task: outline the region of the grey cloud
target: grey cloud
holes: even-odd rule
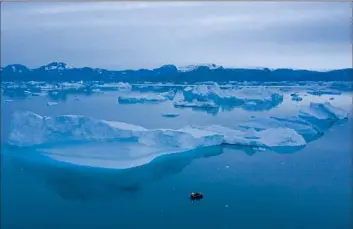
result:
[[[124,69],[129,68],[151,68],[166,64],[184,65],[211,62],[231,67],[256,66],[329,69],[351,66],[351,5],[347,3],[257,3],[234,2],[206,3],[196,2],[192,3],[178,2],[161,4],[155,3],[21,3],[3,4],[1,27],[2,36],[1,49],[2,64],[21,63],[34,67],[53,61],[63,61],[73,65]]]

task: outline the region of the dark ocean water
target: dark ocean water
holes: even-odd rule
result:
[[[322,138],[312,142],[303,149],[293,153],[281,154],[266,150],[254,152],[246,148],[219,146],[206,148],[159,158],[152,163],[139,167],[123,170],[84,167],[67,164],[49,159],[29,150],[16,150],[3,147],[1,165],[1,229],[25,229],[29,228],[42,229],[82,228],[93,229],[102,228],[111,229],[122,228],[187,229],[191,228],[218,229],[348,229],[352,228],[352,124],[350,120],[341,124],[337,124],[327,131]],[[7,134],[10,115],[16,110],[32,110],[43,115],[74,114],[83,114],[103,119],[124,121],[147,127],[160,127],[177,128],[189,123],[231,123],[232,118],[239,120],[253,114],[240,110],[214,115],[187,110],[178,111],[181,117],[173,119],[162,119],[159,113],[163,111],[175,111],[167,104],[117,106],[113,104],[115,96],[105,94],[84,98],[77,102],[69,100],[54,107],[46,107],[46,97],[18,100],[5,105],[2,110],[2,131]],[[192,191],[204,192],[204,197],[201,201],[191,202],[189,196]],[[285,102],[275,111],[266,112],[286,112],[294,108]]]

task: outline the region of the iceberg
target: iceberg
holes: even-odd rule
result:
[[[125,91],[131,91],[132,89],[132,87],[129,83],[119,82],[116,86],[118,90]]]
[[[272,133],[272,137],[275,128],[271,128],[258,131],[254,129],[240,130],[236,130],[221,126],[192,127],[188,126],[180,129],[147,129],[143,127],[121,122],[101,120],[90,118],[85,116],[71,115],[65,115],[54,117],[49,117],[41,116],[30,111],[26,112],[18,112],[13,115],[8,143],[17,146],[30,146],[59,143],[82,142],[118,141],[125,140],[137,142],[147,145],[166,145],[186,149],[216,145],[227,144],[253,145],[260,146],[270,146],[280,145],[289,146],[296,145],[292,142],[283,140],[294,136],[298,145],[304,144],[293,131],[287,130],[290,128],[277,128],[279,136],[271,142],[266,137],[266,133]]]
[[[213,108],[219,108],[219,105],[211,101],[200,101],[194,100],[190,102],[184,101],[178,101],[174,102],[174,106],[177,107],[183,107],[200,108],[206,108],[204,109]]]
[[[259,131],[268,129],[273,128],[286,128],[295,130],[298,134],[302,135],[304,139],[308,142],[322,135],[322,131],[321,131],[314,126],[308,122],[298,117],[294,116],[290,116],[288,117],[265,117],[261,118],[255,117],[252,118],[248,121],[244,123],[239,124],[239,127],[247,129],[254,129]]]
[[[152,141],[159,142],[174,142],[172,145],[179,145],[175,142],[180,142],[180,145],[189,145],[191,149],[200,145],[205,146],[213,145],[212,141],[213,137],[218,137],[217,145],[223,143],[216,134],[188,127],[178,130],[159,129],[149,130],[142,127],[126,123],[113,121],[99,120],[83,116],[73,115],[65,115],[54,117],[49,117],[41,116],[32,112],[28,111],[26,112],[17,112],[13,115],[8,143],[12,145],[21,146],[28,146],[59,143],[105,141],[118,141],[125,140],[148,143],[152,146]],[[197,144],[190,144],[190,142],[197,142]]]
[[[132,94],[128,95],[120,95],[118,98],[118,102],[121,103],[130,104],[137,103],[156,102],[160,102],[168,100],[165,96],[158,94]]]
[[[321,96],[322,95],[341,95],[342,93],[338,91],[335,91],[331,90],[333,91],[321,90],[312,90],[314,91],[309,91],[306,93],[313,95]]]
[[[307,142],[315,139],[323,135],[326,130],[340,120],[344,120],[348,118],[349,113],[343,109],[333,106],[328,102],[323,103],[310,103],[309,107],[302,108],[299,112],[298,116],[279,117],[275,117],[259,118],[258,117],[250,118],[247,122],[239,124],[239,127],[247,129],[252,128],[256,130],[265,130],[269,128],[277,127],[282,128],[289,128],[294,130],[304,137]]]
[[[186,101],[185,98],[184,94],[182,92],[178,91],[175,95],[173,101],[175,107],[184,107],[199,108],[203,108],[208,109],[217,108],[218,110],[219,106],[215,102],[211,101],[199,101],[196,99],[194,99],[190,101]],[[192,88],[188,87],[183,90],[192,90],[190,89]]]
[[[49,153],[51,158],[76,164],[98,166],[102,163],[117,168],[125,168],[138,166],[152,161],[162,155],[186,152],[199,148],[223,145],[234,145],[244,147],[264,148],[279,152],[295,150],[305,146],[309,142],[322,135],[326,129],[322,124],[328,122],[332,125],[335,121],[347,118],[348,114],[345,110],[335,107],[328,103],[321,104],[311,103],[309,107],[300,111],[298,116],[282,117],[252,117],[246,122],[240,124],[234,128],[230,128],[219,125],[203,126],[188,126],[178,129],[149,129],[139,126],[122,122],[101,120],[79,115],[64,115],[53,117],[42,116],[30,111],[14,113],[11,123],[11,127],[7,142],[10,145],[18,147],[32,147]],[[78,152],[74,149],[83,149]],[[106,148],[102,151],[101,146]],[[89,151],[89,156],[85,153]]]
[[[178,103],[180,105],[189,103],[198,105],[197,101],[198,102],[211,102],[220,106],[236,107],[237,106],[241,107],[245,109],[254,111],[271,109],[279,104],[283,101],[283,95],[276,92],[273,92],[268,89],[264,87],[256,88],[249,88],[233,89],[235,88],[222,89],[216,82],[212,85],[197,85],[193,87],[188,87],[184,88],[183,93],[183,99],[179,94]]]
[[[222,126],[210,126],[205,129],[217,133],[224,135],[224,143],[233,145],[252,146],[263,147],[268,148],[285,146],[290,147],[298,147],[305,146],[306,142],[304,138],[294,130],[289,128],[271,128],[259,131],[252,129],[245,130],[245,131],[227,128]]]
[[[174,92],[176,91],[171,90],[171,91],[160,93],[158,94],[170,100],[173,100],[176,93]]]
[[[146,131],[140,134],[139,142],[149,146],[158,145],[166,145],[180,148],[186,150],[190,150],[195,148],[211,146],[220,145],[223,143],[223,135],[210,131],[188,126],[189,127],[182,128],[177,130],[165,129],[159,129]]]
[[[101,89],[97,88],[93,89],[92,88],[92,92],[96,93],[100,93],[101,91]]]
[[[349,112],[342,109],[334,106],[329,103],[330,102],[321,103],[317,103],[311,102],[309,106],[309,107],[301,109],[299,115],[302,118],[308,120],[314,120],[312,119],[319,120],[334,120],[347,119],[349,114]]]
[[[45,117],[29,111],[25,112],[18,112],[14,113],[11,124],[11,131],[9,135],[9,144],[19,146],[29,146],[63,142],[84,141],[94,141],[118,139],[127,139],[136,138],[139,132],[147,130],[141,127],[119,122],[113,122],[93,119],[85,116],[67,115],[52,117]]]

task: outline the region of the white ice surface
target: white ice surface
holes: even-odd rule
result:
[[[161,155],[188,151],[197,148],[225,144],[230,144],[255,147],[263,147],[273,149],[277,147],[301,147],[316,136],[321,134],[322,129],[320,123],[347,118],[347,112],[328,103],[320,104],[312,103],[309,107],[300,111],[299,116],[283,117],[253,118],[233,129],[219,125],[205,126],[189,126],[179,129],[147,129],[143,127],[121,122],[94,119],[86,116],[70,115],[65,115],[54,117],[41,116],[32,112],[17,112],[13,116],[8,143],[19,147],[28,146],[38,147],[45,150],[52,158],[70,163],[97,166],[106,166],[99,163],[108,163],[109,167],[122,168],[132,167],[146,163]],[[84,150],[76,152],[76,148],[83,148],[87,145],[94,144],[94,148],[98,149],[101,144],[107,147],[115,144],[118,148],[107,151],[89,149],[89,155],[85,154]],[[138,159],[131,157],[132,154],[138,154]],[[104,157],[115,158],[113,162]],[[139,152],[129,152],[137,149]]]
[[[283,101],[283,97],[278,91],[274,91],[264,87],[257,87],[255,88],[247,87],[239,89],[232,88],[222,89],[216,82],[212,85],[200,85],[189,87],[184,88],[182,97],[180,93],[177,93],[175,103],[180,105],[185,104],[197,104],[197,102],[205,102],[209,103],[211,102],[217,104],[218,106],[225,105],[237,106],[241,106],[249,110],[258,110],[265,109],[273,107],[277,105]]]
[[[322,103],[317,103],[311,102],[309,106],[300,110],[300,112],[299,116],[304,119],[310,119],[314,118],[320,120],[335,120],[344,119],[348,117],[349,112],[340,108],[336,107],[332,105],[328,102]]]
[[[126,95],[120,95],[118,98],[118,102],[121,103],[137,103],[154,102],[158,102],[165,101],[167,100],[166,96],[165,96],[158,94],[128,94]]]
[[[47,102],[47,106],[55,106],[59,104],[60,103],[54,102]]]

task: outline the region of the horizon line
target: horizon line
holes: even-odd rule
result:
[[[290,70],[295,70],[299,71],[301,70],[321,72],[327,72],[331,71],[349,69],[353,69],[353,66],[343,68],[325,69],[316,69],[300,68],[282,67],[278,68],[258,66],[228,67],[221,65],[213,63],[205,63],[193,64],[178,66],[174,64],[164,64],[154,68],[128,68],[124,69],[114,68],[115,69],[109,68],[105,68],[86,66],[74,66],[62,61],[51,61],[46,64],[38,66],[39,67],[28,67],[27,65],[18,63],[9,64],[5,66],[0,66],[1,70],[9,66],[16,65],[21,65],[31,70],[38,69],[42,67],[47,66],[54,63],[60,63],[64,64],[69,67],[67,68],[70,69],[75,69],[85,68],[98,69],[110,71],[126,71],[133,70],[131,71],[148,70],[154,70],[160,68],[164,66],[175,66],[178,70],[179,72],[179,68],[189,67],[196,66],[194,67],[201,66],[199,67],[204,66],[214,65],[220,68],[221,67],[224,69],[238,69],[257,70],[261,70],[268,69],[272,71],[277,70],[285,69]]]

